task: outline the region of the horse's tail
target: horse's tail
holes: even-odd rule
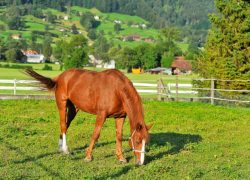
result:
[[[41,75],[34,71],[35,70],[29,69],[25,69],[25,74],[26,74],[37,80],[43,85],[45,86],[43,87],[49,90],[54,90],[54,89],[56,86],[56,81],[52,79]]]

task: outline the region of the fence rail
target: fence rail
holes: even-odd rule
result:
[[[250,103],[250,90],[246,89],[241,90],[229,89],[221,89],[215,88],[215,79],[190,79],[184,78],[180,79],[177,75],[176,78],[168,79],[159,79],[156,83],[132,82],[138,92],[143,96],[147,95],[154,99],[163,100],[173,100],[177,101],[188,100],[192,101],[203,100],[209,100],[212,105],[217,101],[239,102],[242,103]],[[9,91],[7,94],[0,94],[0,99],[14,99],[10,96],[16,96],[16,98],[23,96],[25,98],[35,97],[37,96],[39,100],[43,96],[48,96],[48,94],[42,94],[38,91],[42,89],[37,86],[39,81],[31,80],[8,80],[0,79],[0,92]],[[222,97],[216,97],[217,92],[232,92],[247,93],[247,100],[231,99],[226,98]],[[210,81],[210,87],[202,88],[198,88],[194,87],[191,83],[193,80],[198,81]],[[207,96],[200,96],[199,91],[206,91]],[[250,81],[246,80],[235,80],[241,82],[245,82],[250,83]],[[233,80],[217,80],[220,81],[226,81],[230,82]],[[33,95],[34,91],[37,91],[37,95]],[[26,91],[21,93],[16,93],[19,91]],[[190,83],[182,83],[186,81]],[[32,94],[28,92],[33,92]]]

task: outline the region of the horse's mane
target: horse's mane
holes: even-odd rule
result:
[[[118,72],[121,79],[123,80],[124,84],[122,88],[120,93],[123,98],[124,103],[127,114],[129,118],[131,129],[131,131],[135,130],[138,125],[145,129],[141,132],[144,134],[142,134],[147,140],[148,136],[146,128],[146,125],[144,121],[144,112],[141,98],[130,80],[120,72],[118,71],[116,72]]]

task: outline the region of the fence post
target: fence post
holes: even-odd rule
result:
[[[178,75],[176,75],[176,100],[178,103],[179,99],[178,86]]]
[[[162,86],[161,81],[159,78],[157,81],[157,97],[158,101],[161,101],[162,95]]]
[[[14,79],[14,95],[16,95],[16,79]]]
[[[211,102],[212,106],[214,103],[214,95],[215,91],[214,93],[215,89],[214,91],[215,87],[215,79],[212,78],[211,81],[211,87],[210,91],[211,95],[210,93]]]

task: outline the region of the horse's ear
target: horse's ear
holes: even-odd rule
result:
[[[148,125],[146,125],[146,129],[149,131],[152,127],[154,124],[152,123]]]
[[[136,131],[141,131],[143,127],[142,124],[138,123],[137,123],[136,127]]]

